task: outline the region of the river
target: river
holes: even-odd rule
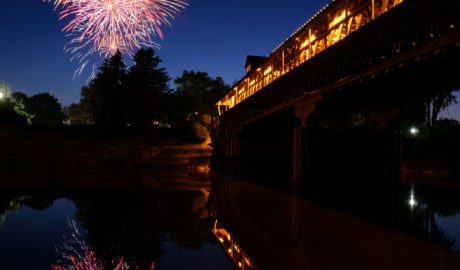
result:
[[[80,263],[89,269],[91,265],[106,266],[98,269],[115,269],[118,265],[135,269],[313,269],[460,269],[460,189],[422,185],[406,184],[388,188],[351,186],[346,188],[336,188],[329,186],[296,188],[287,186],[275,188],[240,180],[212,172],[210,179],[186,184],[164,184],[150,188],[130,188],[40,191],[34,190],[0,190],[0,269],[71,269]]]

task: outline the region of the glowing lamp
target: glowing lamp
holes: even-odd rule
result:
[[[415,127],[411,127],[413,128],[409,128],[411,129],[409,130],[411,135],[415,136],[418,135],[419,131],[419,129]]]

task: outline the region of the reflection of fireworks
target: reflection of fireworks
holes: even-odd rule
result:
[[[63,9],[60,13],[60,20],[71,17],[71,21],[64,27],[63,31],[68,33],[71,38],[70,42],[66,46],[66,51],[70,52],[74,55],[72,59],[76,59],[80,62],[80,66],[76,74],[80,74],[89,62],[88,57],[95,54],[105,57],[109,56],[118,50],[123,53],[132,54],[134,50],[144,46],[149,47],[159,47],[153,40],[153,36],[163,37],[161,26],[166,25],[170,25],[170,20],[182,9],[187,5],[186,0],[45,0],[43,1],[53,2],[56,7],[62,7]]]
[[[64,237],[64,243],[56,247],[57,251],[62,258],[56,264],[52,266],[52,270],[102,270],[109,269],[105,267],[105,263],[97,257],[95,252],[87,245],[83,239],[83,237],[78,229],[75,221],[69,221],[69,226],[71,227],[72,233],[71,238]],[[110,263],[110,269],[117,270],[138,269],[140,267],[136,267],[125,262],[123,257],[119,258],[113,258]],[[156,264],[152,263],[149,270],[154,270]]]

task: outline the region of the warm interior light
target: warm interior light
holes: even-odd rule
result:
[[[264,72],[264,76],[268,75],[272,70],[272,67],[271,66],[267,68]]]
[[[243,259],[245,260],[245,264],[248,264],[246,265],[251,266],[251,263],[248,258]]]
[[[300,48],[301,50],[305,48],[309,45],[309,40],[307,39],[301,44]]]
[[[329,29],[333,28],[335,26],[339,23],[343,21],[346,17],[346,10],[343,10],[342,13],[333,20],[332,21],[329,25]]]

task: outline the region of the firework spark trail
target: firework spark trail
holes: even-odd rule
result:
[[[64,237],[64,242],[61,244],[56,246],[56,250],[60,257],[57,263],[51,266],[52,270],[117,270],[142,269],[134,263],[127,263],[123,257],[116,258],[112,258],[110,262],[104,262],[100,259],[92,248],[86,244],[83,236],[78,229],[77,223],[74,220],[68,219],[68,224],[72,232],[70,237]],[[150,263],[149,270],[155,270],[155,262]]]
[[[132,55],[135,49],[146,47],[158,48],[160,46],[152,39],[156,36],[163,38],[162,26],[166,25],[171,26],[171,21],[179,12],[187,6],[186,0],[43,0],[47,2],[53,2],[55,8],[63,8],[58,19],[62,20],[70,18],[70,22],[62,29],[70,39],[64,50],[73,54],[72,60],[77,60],[80,65],[75,75],[79,75],[90,62],[89,57],[96,54],[102,57],[108,57],[118,50],[122,53]]]

